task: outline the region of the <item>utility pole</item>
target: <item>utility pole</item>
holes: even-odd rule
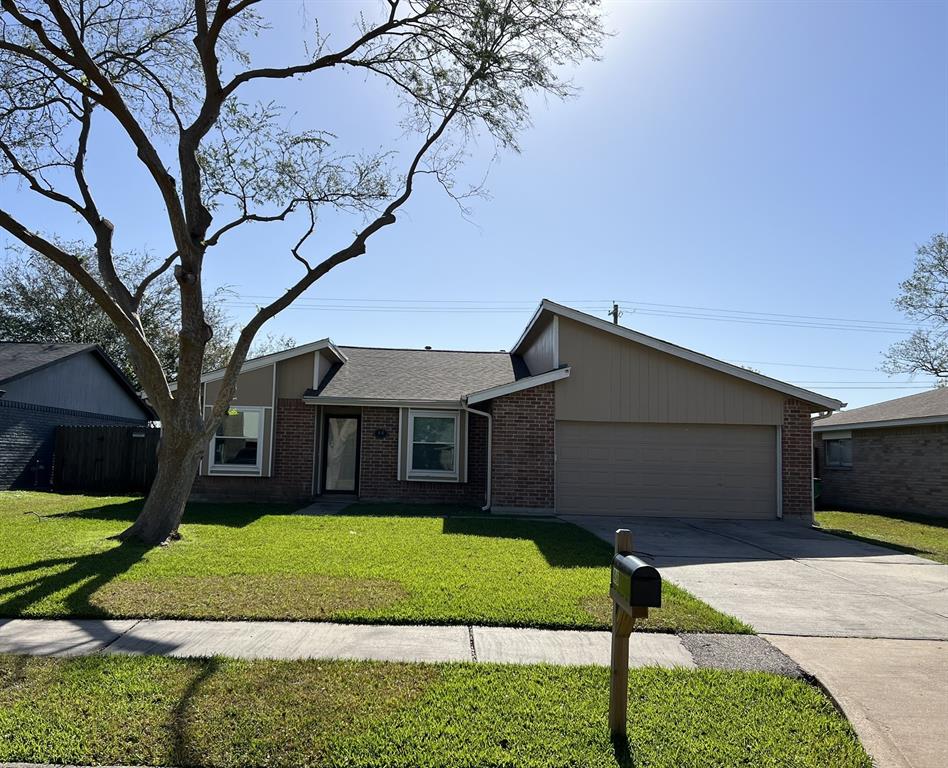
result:
[[[612,316],[614,324],[618,325],[620,313],[619,306],[618,304],[614,302],[612,309],[608,314]]]

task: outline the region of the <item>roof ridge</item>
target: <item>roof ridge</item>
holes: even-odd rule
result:
[[[447,349],[431,349],[407,347],[380,347],[360,345],[352,345],[341,344],[337,345],[339,349],[355,349],[381,351],[408,352],[408,351],[419,352],[440,352],[456,354],[474,354],[497,355],[505,355],[509,356],[513,354],[505,350],[469,350]]]

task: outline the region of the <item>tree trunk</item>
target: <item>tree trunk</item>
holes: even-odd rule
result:
[[[136,540],[149,545],[162,544],[174,537],[177,532],[195,477],[201,456],[206,443],[201,434],[194,435],[167,429],[164,425],[158,451],[157,472],[141,513],[132,525],[116,537],[121,541]]]

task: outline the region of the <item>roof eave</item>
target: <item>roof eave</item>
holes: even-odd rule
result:
[[[823,421],[829,421],[829,419],[813,421],[812,430],[818,432],[888,428],[906,426],[948,424],[948,415],[939,415],[937,416],[921,417],[855,422],[829,423],[819,423]]]
[[[475,404],[546,384],[566,378],[570,375],[571,369],[568,365],[550,371],[521,379],[510,383],[499,385],[468,394],[463,400],[468,404]]]
[[[304,394],[302,398],[304,403],[312,405],[327,405],[365,407],[380,407],[443,408],[455,409],[460,407],[461,398],[453,399],[434,399],[420,400],[400,398],[378,398],[308,395]]]

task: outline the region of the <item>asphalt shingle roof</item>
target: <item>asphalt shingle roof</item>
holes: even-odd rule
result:
[[[948,417],[948,387],[943,387],[921,393],[891,400],[851,410],[838,412],[827,418],[814,420],[815,427],[853,425],[863,423],[901,420],[905,419],[937,417],[941,416]]]
[[[349,360],[335,367],[319,390],[306,393],[328,397],[409,401],[455,401],[467,394],[518,380],[529,374],[520,358],[505,352],[480,352],[352,347],[338,347]]]
[[[94,344],[62,343],[42,343],[0,342],[0,384],[19,377],[34,370],[41,368],[78,353],[96,348]]]

